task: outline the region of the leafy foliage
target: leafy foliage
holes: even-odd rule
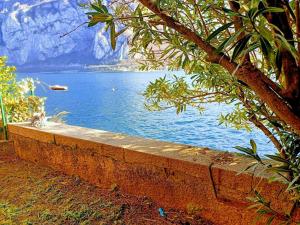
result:
[[[102,1],[94,1],[90,6],[89,18],[91,24],[105,23],[108,28],[122,27],[122,33],[126,28],[131,34],[129,40],[131,57],[136,59],[140,64],[140,69],[145,70],[166,68],[170,70],[183,70],[186,76],[166,76],[150,83],[144,94],[146,98],[146,106],[152,110],[161,110],[172,107],[176,108],[177,113],[185,111],[189,106],[198,108],[201,112],[208,103],[221,103],[230,104],[234,107],[231,112],[220,115],[220,123],[233,126],[238,129],[244,128],[250,130],[254,125],[266,135],[278,150],[278,155],[267,155],[274,163],[265,163],[258,152],[255,142],[251,140],[250,147],[236,147],[241,151],[254,159],[268,170],[274,172],[285,179],[288,184],[288,191],[292,190],[298,196],[300,184],[299,137],[293,128],[293,124],[289,124],[280,116],[274,112],[276,107],[271,107],[247,82],[247,76],[258,74],[257,80],[262,80],[268,91],[264,95],[271,96],[274,92],[283,105],[287,105],[295,114],[299,115],[299,91],[300,71],[299,67],[300,45],[300,22],[299,15],[295,12],[299,11],[299,1],[243,0],[234,1],[214,0],[203,1],[197,0],[180,0],[130,1],[124,0],[111,3],[105,10]],[[240,67],[249,74],[243,74],[245,82],[235,76]],[[111,32],[112,47],[114,47],[118,32]],[[225,63],[220,63],[223,58],[230,59]],[[229,69],[228,64],[234,65],[235,69]],[[209,47],[202,47],[203,42]],[[96,20],[97,15],[102,18]],[[297,202],[299,197],[294,198]],[[188,36],[193,35],[194,39]]]
[[[220,123],[242,129],[251,130],[250,122],[256,121],[255,126],[259,124],[276,136],[281,136],[282,131],[290,130],[288,126],[280,121],[272,111],[253,91],[218,64],[210,63],[206,60],[207,54],[201,50],[193,43],[170,28],[157,16],[137,1],[119,1],[110,5],[109,9],[100,1],[95,1],[88,6],[91,11],[87,13],[91,24],[105,23],[107,28],[111,29],[112,48],[114,47],[116,38],[127,29],[130,30],[131,35],[129,39],[131,57],[136,57],[140,65],[140,69],[145,70],[167,68],[171,70],[183,69],[188,74],[184,77],[175,76],[162,78],[150,84],[144,94],[147,100],[146,105],[149,109],[160,110],[174,106],[179,114],[189,106],[196,107],[202,111],[208,103],[214,102],[234,105],[232,112],[220,115]],[[156,2],[161,10],[166,12],[175,19],[201,36],[215,47],[217,51],[229,56],[240,65],[248,54],[259,70],[264,71],[266,76],[275,81],[279,77],[284,81],[284,74],[280,74],[281,68],[278,51],[278,45],[285,46],[297,59],[299,54],[282,33],[274,31],[274,25],[269,23],[265,15],[269,13],[283,13],[283,8],[269,7],[266,1],[240,1],[239,11],[233,11],[225,1],[161,0]],[[234,17],[238,17],[244,25],[238,29],[234,29]],[[117,27],[124,27],[118,32],[114,31]],[[278,86],[284,85],[279,82]]]
[[[4,103],[7,115],[8,122],[20,122],[25,121],[31,118],[34,113],[37,112],[43,111],[44,103],[44,99],[36,96],[31,95],[35,88],[33,80],[29,78],[21,80],[22,81],[17,81],[15,73],[15,67],[7,66],[5,57],[0,57],[0,88]]]

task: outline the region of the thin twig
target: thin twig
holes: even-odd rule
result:
[[[85,22],[81,24],[77,26],[77,27],[70,31],[60,36],[60,38],[62,38],[74,32],[81,27],[86,24],[88,24],[88,22]]]

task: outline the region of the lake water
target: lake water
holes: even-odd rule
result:
[[[231,109],[229,106],[214,104],[207,105],[207,111],[200,115],[197,110],[190,108],[184,113],[177,115],[174,108],[159,112],[149,112],[144,107],[144,98],[142,94],[148,83],[165,74],[161,72],[149,72],[145,73],[137,72],[111,72],[107,73],[101,72],[53,72],[49,73],[19,73],[17,78],[23,78],[29,76],[40,80],[51,85],[57,84],[62,85],[67,85],[70,91],[62,92],[57,92],[46,89],[39,86],[36,92],[37,95],[47,97],[46,106],[47,114],[52,115],[61,111],[66,111],[70,112],[66,119],[67,123],[69,124],[138,136],[198,146],[203,146],[221,150],[234,151],[234,146],[239,145],[246,146],[251,138],[257,142],[259,150],[268,153],[274,152],[272,145],[268,140],[261,132],[256,130],[250,133],[239,129],[239,131],[219,125],[217,119],[220,112],[225,112]]]

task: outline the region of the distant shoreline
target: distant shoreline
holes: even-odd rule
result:
[[[34,65],[16,66],[17,70],[17,72],[52,72],[73,71],[90,72],[96,71],[103,72],[140,72],[139,68],[138,70],[138,65],[130,62],[124,61],[126,62],[122,62],[114,64],[107,64],[81,65],[77,64],[64,66],[65,65],[40,65],[36,66]]]

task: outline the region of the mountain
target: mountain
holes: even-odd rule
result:
[[[111,50],[109,34],[104,29],[103,25],[99,25],[87,29],[87,25],[79,26],[88,20],[83,9],[78,6],[78,0],[0,0],[0,55],[4,55],[8,56],[8,62],[22,68],[59,68],[79,66],[94,64],[112,64],[127,57],[128,48],[125,36],[118,39],[117,47],[115,51]],[[63,35],[79,27],[79,28],[67,35]]]

